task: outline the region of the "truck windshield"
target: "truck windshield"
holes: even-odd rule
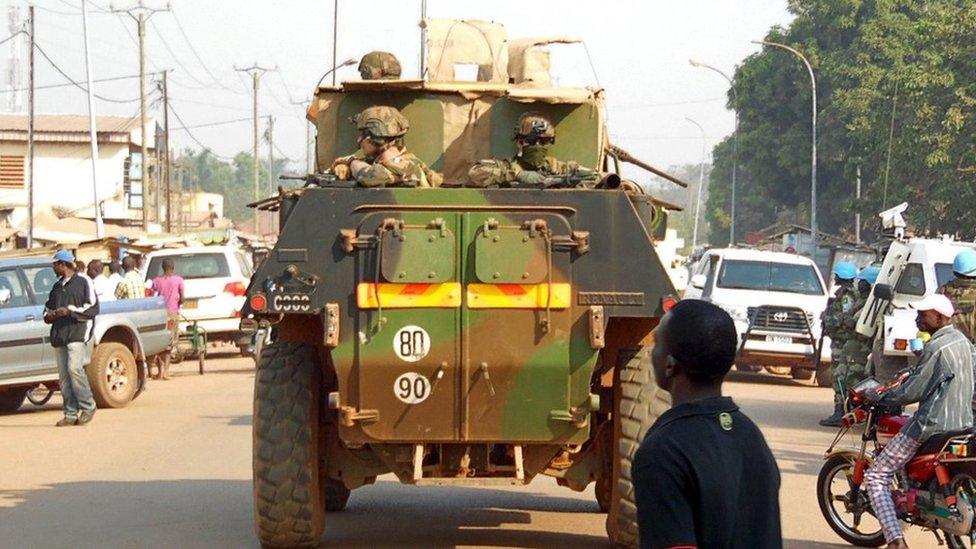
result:
[[[808,295],[823,295],[824,291],[813,266],[807,265],[741,260],[727,260],[723,262],[716,286],[721,288],[796,293]]]

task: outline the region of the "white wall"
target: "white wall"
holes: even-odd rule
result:
[[[78,217],[94,217],[91,175],[90,150],[88,143],[41,143],[35,145],[34,203],[36,212],[42,209],[48,210],[54,206],[75,210]],[[129,145],[121,143],[100,143],[97,166],[99,199],[103,201],[103,215],[108,218],[125,218],[136,213],[130,214],[123,193],[124,163],[129,154]],[[0,204],[17,206],[11,220],[15,226],[27,220],[27,196],[26,182],[23,189],[0,188]],[[0,155],[21,155],[26,157],[26,143],[0,142]],[[25,179],[27,169],[25,164]]]

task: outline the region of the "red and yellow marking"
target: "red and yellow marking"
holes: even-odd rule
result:
[[[357,306],[362,309],[376,309],[381,305],[385,308],[452,308],[461,306],[461,283],[455,282],[437,283],[433,284],[415,283],[400,284],[396,283],[372,283],[366,282],[357,284]]]
[[[467,284],[466,297],[468,308],[475,309],[506,308],[525,309],[541,309],[545,308],[562,309],[569,307],[571,303],[571,285],[567,283],[539,284]]]
[[[392,308],[452,308],[461,306],[462,287],[459,282],[450,282],[433,284],[415,283],[375,283],[366,282],[357,284],[357,306],[361,309]],[[565,309],[571,305],[571,287],[570,283],[538,284],[479,284],[473,283],[466,286],[465,295],[467,306],[472,309],[543,309],[548,307],[554,309]]]

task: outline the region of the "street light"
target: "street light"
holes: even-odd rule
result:
[[[794,48],[780,43],[762,40],[764,41],[753,41],[753,43],[777,47],[789,51],[798,57],[804,64],[808,71],[811,80],[812,92],[812,129],[811,152],[811,208],[810,217],[812,248],[812,257],[815,261],[818,247],[817,208],[817,189],[816,185],[817,175],[817,99],[815,75],[807,58]]]
[[[327,76],[333,73],[339,69],[357,63],[357,60],[354,58],[350,58],[333,67],[324,73],[315,86],[315,90],[317,90]]]
[[[730,246],[735,246],[736,188],[737,156],[737,141],[739,120],[738,115],[738,107],[737,94],[734,81],[727,73],[713,66],[694,59],[689,59],[689,63],[695,67],[699,67],[708,69],[717,73],[727,80],[733,93],[734,113],[735,117],[733,139],[733,158],[731,188],[730,207],[730,231],[729,242]]]
[[[702,195],[704,175],[704,168],[706,157],[706,139],[703,127],[693,119],[687,117],[684,119],[695,125],[700,131],[702,139],[702,157],[700,165],[700,174],[694,213],[692,248],[692,254],[697,246],[698,231],[700,208]]]

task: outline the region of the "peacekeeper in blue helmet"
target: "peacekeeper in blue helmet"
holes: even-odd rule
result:
[[[839,426],[844,413],[845,387],[842,383],[853,359],[844,353],[848,342],[855,339],[856,333],[853,328],[848,326],[848,319],[853,312],[858,300],[858,294],[856,288],[857,266],[850,262],[837,262],[833,271],[835,283],[837,287],[835,295],[829,299],[822,320],[824,335],[831,337],[831,363],[830,370],[834,394],[834,409],[832,414],[818,422],[822,426]]]
[[[972,342],[976,336],[976,252],[970,248],[958,253],[953,262],[953,270],[955,278],[941,287],[938,292],[948,297],[953,304],[956,312],[953,318],[953,324],[960,331]]]

